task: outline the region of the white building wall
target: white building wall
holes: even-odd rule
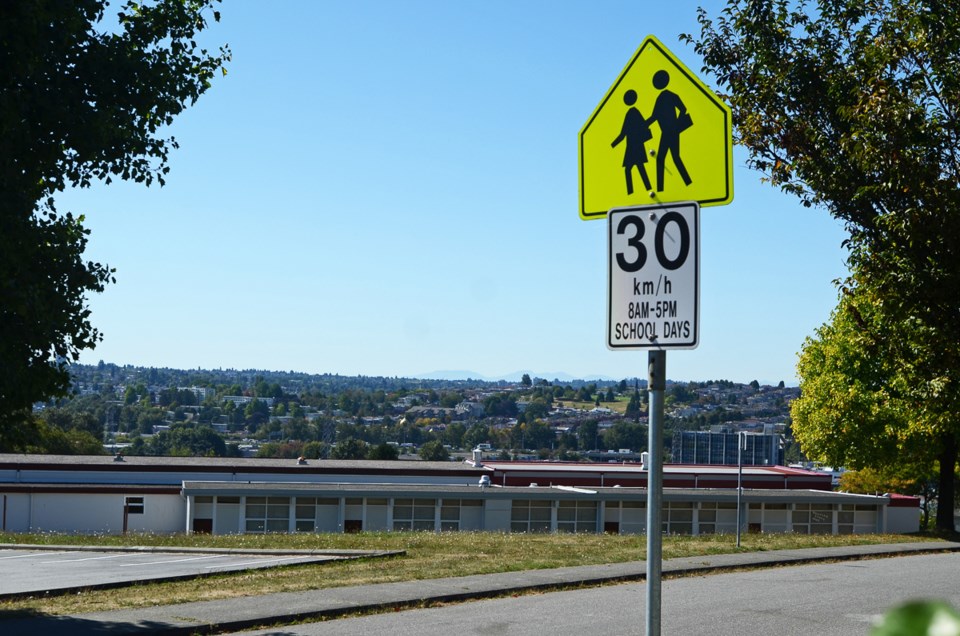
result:
[[[790,510],[785,510],[776,509],[772,510],[763,510],[763,532],[768,533],[783,533],[788,531],[791,527],[790,520]]]
[[[217,502],[213,532],[216,534],[235,534],[241,532],[240,521],[240,503],[225,503]]]
[[[128,520],[127,527],[129,532],[143,532],[172,533],[185,531],[186,503],[185,499],[179,495],[144,495],[144,514],[128,514]],[[123,505],[124,495],[119,495],[121,514]]]
[[[88,494],[80,496],[72,494],[35,493],[27,496],[31,501],[28,528],[22,531],[45,532],[120,534],[123,530],[124,506],[128,494]],[[143,514],[127,514],[127,531],[132,532],[151,532],[168,533],[184,531],[185,501],[178,495],[143,495]]]
[[[3,520],[3,530],[11,532],[28,532],[30,527],[30,495],[18,493],[0,495],[0,506],[2,506],[2,510],[0,510],[0,516]]]
[[[921,513],[919,508],[893,507],[887,507],[886,512],[886,527],[880,531],[894,534],[919,532],[920,524]]]
[[[86,534],[96,533],[116,534],[122,532],[124,496],[116,494],[84,494],[86,495],[34,493],[31,496],[31,526],[29,530],[35,532],[56,532]]]
[[[624,506],[621,508],[620,525],[620,530],[621,534],[637,534],[645,532],[646,524],[646,507],[632,507]]]
[[[100,533],[118,534],[123,531],[124,506],[127,497],[140,495],[113,493],[102,494],[90,493],[15,493],[0,496],[0,505],[4,520],[4,530],[12,532],[56,532],[82,534]],[[144,514],[127,514],[127,529],[131,532],[147,532],[170,533],[184,531],[185,501],[178,495],[142,495]]]
[[[384,531],[389,530],[388,519],[388,504],[371,504],[367,503],[365,507],[366,511],[364,523],[364,531]]]
[[[339,517],[339,505],[316,505],[316,513],[315,526],[317,532],[337,532],[342,531],[342,527]]]
[[[462,506],[460,512],[460,529],[464,531],[477,531],[483,529],[483,506]]]
[[[511,518],[512,500],[487,499],[485,503],[484,510],[484,525],[483,529],[489,531],[496,531],[509,532],[511,527]]]

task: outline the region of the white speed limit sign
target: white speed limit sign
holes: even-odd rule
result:
[[[612,209],[608,215],[609,260],[608,269],[608,315],[607,346],[612,349],[692,349],[697,347],[699,330],[699,204],[695,202]]]

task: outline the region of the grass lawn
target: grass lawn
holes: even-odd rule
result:
[[[553,404],[555,408],[561,405],[566,408],[571,408],[585,411],[589,411],[597,407],[595,401],[582,401],[559,399],[555,399]],[[624,414],[629,403],[629,397],[619,396],[615,402],[611,402],[601,401],[599,406],[602,408],[608,408],[620,414]]]
[[[221,575],[190,581],[145,584],[112,590],[96,591],[61,597],[24,599],[0,604],[0,632],[3,617],[25,613],[68,614],[322,588],[581,565],[644,560],[646,535],[544,534],[509,534],[478,532],[385,532],[352,534],[190,535],[81,536],[45,534],[33,535],[0,533],[0,543],[119,546],[136,545],[176,547],[404,550],[405,556],[305,566],[296,566]],[[905,535],[842,535],[744,534],[740,551],[747,551],[923,541],[924,537]],[[696,537],[663,537],[663,559],[737,552],[733,535],[707,535]]]

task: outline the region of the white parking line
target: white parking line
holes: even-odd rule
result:
[[[60,563],[65,563],[80,562],[98,560],[121,558],[129,555],[125,554],[115,554],[111,555],[105,556],[88,557],[73,559],[61,559],[53,561],[49,561],[41,562],[41,564]]]
[[[174,563],[178,563],[201,560],[226,558],[222,555],[205,555],[207,556],[194,557],[159,561],[140,563],[122,564],[117,567],[136,567],[154,565],[164,565]]]

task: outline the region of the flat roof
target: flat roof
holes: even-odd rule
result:
[[[197,457],[149,456],[123,455],[122,462],[113,455],[52,455],[30,454],[0,454],[0,470],[135,470],[173,472],[181,471],[204,472],[260,472],[283,473],[287,472],[326,473],[330,472],[357,473],[381,472],[410,474],[433,473],[447,473],[478,476],[488,471],[463,462],[447,462],[408,460],[324,460],[308,459],[302,464],[296,459]]]
[[[524,472],[533,471],[598,472],[646,472],[641,463],[619,461],[615,463],[588,462],[518,461],[484,460],[479,468],[470,461],[367,460],[308,459],[301,465],[297,459],[156,456],[123,455],[122,461],[116,460],[114,455],[57,455],[0,453],[0,468],[18,468],[109,467],[161,467],[168,470],[211,468],[225,470],[276,469],[350,469],[400,471],[412,469],[448,472],[482,473],[491,470]],[[664,473],[726,474],[738,471],[738,467],[729,465],[681,464],[664,463]],[[823,476],[827,473],[783,466],[765,466],[743,465],[743,474],[762,474]]]
[[[629,473],[648,472],[639,462],[594,463],[554,462],[532,462],[489,460],[483,460],[481,466],[504,472],[550,472]],[[726,475],[738,473],[740,467],[732,465],[670,464],[664,463],[663,468],[664,474],[673,474]],[[758,475],[781,476],[786,475],[820,477],[829,477],[829,474],[782,466],[765,466],[743,465],[742,470],[744,475]]]
[[[526,499],[596,500],[613,501],[626,500],[647,501],[647,488],[622,487],[492,486],[484,488],[474,485],[419,485],[346,483],[342,484],[291,482],[253,482],[183,481],[182,492],[183,496],[263,496],[316,497],[327,496],[397,498]],[[743,489],[742,498],[746,503],[812,503],[884,505],[889,503],[888,497],[815,490]],[[719,489],[663,488],[663,501],[736,502],[737,489]]]

